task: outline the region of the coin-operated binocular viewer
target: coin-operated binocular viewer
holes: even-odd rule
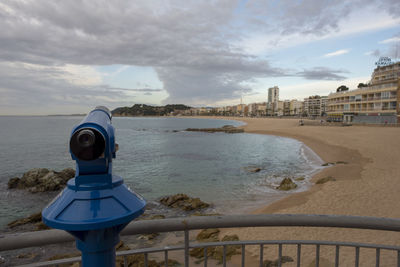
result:
[[[112,160],[116,154],[116,148],[114,132],[114,128],[111,124],[111,113],[106,107],[97,107],[87,115],[80,124],[73,129],[70,139],[70,151],[72,159],[76,161],[76,176],[68,181],[67,186],[42,212],[42,216],[44,223],[51,227],[64,230],[73,235],[76,239],[77,248],[82,251],[82,266],[115,266],[115,246],[119,241],[119,233],[130,221],[141,215],[144,211],[146,203],[143,198],[125,186],[122,178],[112,174]]]

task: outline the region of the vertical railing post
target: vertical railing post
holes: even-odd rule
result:
[[[164,259],[165,263],[164,266],[167,267],[168,267],[168,250],[165,250],[164,255]]]
[[[359,261],[360,247],[356,247],[355,252],[355,267],[359,267]]]
[[[380,248],[377,248],[376,251],[376,267],[379,267],[380,265]]]
[[[245,246],[246,245],[242,244],[241,249],[242,256],[241,259],[242,257],[241,261],[242,259],[241,267],[245,267]],[[400,256],[400,251],[399,254]]]
[[[300,267],[301,265],[301,244],[297,244],[297,267]]]
[[[338,245],[336,245],[335,258],[335,267],[338,267],[339,265],[339,256],[340,246]]]
[[[184,238],[185,252],[184,259],[185,263],[185,267],[189,267],[189,230],[185,230],[184,233]]]

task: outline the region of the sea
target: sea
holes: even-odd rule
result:
[[[158,201],[161,197],[178,193],[184,193],[212,204],[211,213],[234,214],[248,213],[256,208],[282,198],[292,193],[307,190],[310,185],[309,178],[321,168],[322,160],[309,148],[297,140],[269,135],[242,133],[233,134],[221,133],[189,132],[186,128],[212,128],[227,125],[239,126],[245,124],[239,121],[196,118],[159,117],[155,118],[139,117],[114,117],[112,122],[116,130],[116,141],[119,145],[117,156],[113,161],[113,173],[122,177],[127,185],[146,199],[153,213],[161,213],[175,216],[174,211],[161,206]],[[0,230],[4,230],[9,222],[41,210],[59,192],[38,193],[34,194],[27,191],[7,188],[7,183],[10,178],[21,177],[23,173],[33,168],[46,168],[58,171],[68,167],[75,168],[75,163],[71,158],[68,148],[70,134],[73,127],[84,118],[79,116],[0,116]],[[296,181],[298,188],[289,192],[283,192],[275,189],[284,177],[296,178],[305,177]],[[260,172],[252,173],[250,168],[261,168]]]

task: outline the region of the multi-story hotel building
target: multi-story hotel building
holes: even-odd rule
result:
[[[366,86],[354,90],[331,93],[328,97],[328,118],[335,121],[340,121],[360,123],[395,123],[400,122],[400,114],[399,110],[400,96],[399,89],[400,83],[399,79],[400,75],[400,63],[399,62],[384,66],[378,66],[373,72],[370,83]]]

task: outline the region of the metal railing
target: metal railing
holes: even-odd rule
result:
[[[157,248],[149,248],[121,251],[116,254],[124,258],[124,266],[128,266],[127,257],[131,255],[144,254],[144,266],[148,266],[150,253],[164,253],[165,266],[168,266],[168,256],[170,251],[183,251],[184,266],[189,266],[190,249],[204,248],[203,262],[206,267],[208,263],[207,247],[222,247],[223,252],[222,259],[222,265],[226,267],[227,261],[226,251],[229,246],[237,246],[241,254],[241,266],[245,266],[245,252],[246,246],[259,246],[259,266],[263,266],[264,256],[264,245],[270,245],[277,246],[278,266],[282,266],[282,252],[283,246],[289,245],[297,247],[296,260],[296,266],[301,266],[302,246],[315,246],[315,264],[319,266],[321,247],[332,247],[335,251],[335,266],[339,266],[340,251],[341,247],[354,247],[354,266],[360,266],[360,248],[375,249],[375,266],[380,266],[382,250],[395,251],[397,263],[400,267],[400,246],[351,242],[331,241],[296,240],[270,240],[211,242],[205,243],[191,242],[189,238],[189,231],[202,229],[217,228],[260,227],[327,227],[361,229],[388,231],[400,232],[400,219],[352,216],[319,215],[285,214],[274,214],[270,215],[247,215],[213,216],[151,220],[136,221],[129,224],[120,235],[131,235],[182,231],[184,235],[183,245],[172,246]],[[66,242],[74,240],[72,236],[62,231],[56,230],[23,233],[0,236],[0,251],[19,249],[29,247],[47,245]],[[68,263],[80,262],[80,257],[29,264],[23,266],[55,266]]]

